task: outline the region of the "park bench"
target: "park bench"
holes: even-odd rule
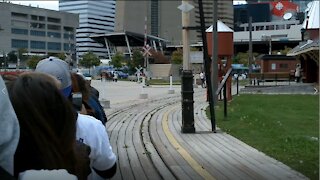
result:
[[[267,72],[269,73],[252,73],[248,74],[249,79],[251,80],[250,84],[256,85],[260,85],[260,82],[265,83],[263,82],[268,82],[272,81],[276,83],[274,84],[277,85],[277,82],[282,81],[288,81],[290,86],[290,82],[292,77],[290,73],[288,72],[275,72],[277,73],[271,72]]]

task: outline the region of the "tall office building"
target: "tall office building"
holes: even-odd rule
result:
[[[153,0],[145,1],[141,0],[137,1],[127,1],[117,1],[116,8],[116,16],[115,31],[130,31],[143,34],[144,32],[145,17],[147,17],[147,32],[152,35],[161,37],[169,41],[169,45],[182,45],[182,12],[177,7],[181,5],[181,1],[165,0]],[[218,18],[230,27],[233,28],[233,5],[232,0],[218,0]],[[203,3],[205,15],[206,26],[208,27],[212,24],[213,12],[213,5],[212,0],[204,0]],[[198,5],[197,6],[197,1],[190,0],[190,4],[195,5],[194,9],[190,11],[190,26],[196,26],[200,25]],[[202,41],[198,31],[190,31],[190,43],[195,43]]]
[[[79,58],[85,53],[90,51],[100,57],[98,58],[105,59],[107,56],[107,52],[106,48],[102,45],[94,42],[89,36],[95,34],[101,34],[115,31],[114,30],[115,14],[115,4],[116,4],[115,0],[98,1],[82,0],[59,0],[59,10],[62,11],[79,14],[79,27],[77,30],[76,40],[77,42],[77,51]]]
[[[1,53],[8,53],[11,51],[16,51],[21,48],[26,49],[29,54],[39,54],[43,55],[47,54],[70,53],[74,53],[75,41],[75,34],[79,19],[78,15],[70,13],[44,9],[35,7],[19,5],[5,2],[0,2],[0,49]]]

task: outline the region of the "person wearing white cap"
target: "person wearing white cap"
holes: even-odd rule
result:
[[[78,113],[77,122],[76,137],[78,141],[82,142],[90,147],[91,151],[89,155],[91,168],[93,169],[91,174],[88,177],[88,179],[102,179],[111,178],[115,174],[116,170],[116,157],[112,150],[107,132],[104,125],[100,121],[95,118],[91,116],[85,115]],[[71,78],[67,63],[55,57],[50,57],[40,61],[37,65],[35,71],[50,74],[57,78],[61,83],[61,92],[70,100],[72,100],[71,87]]]

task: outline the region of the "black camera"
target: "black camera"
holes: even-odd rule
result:
[[[80,112],[82,108],[82,94],[80,93],[73,93],[72,96],[72,101],[73,107],[77,110],[75,111]]]

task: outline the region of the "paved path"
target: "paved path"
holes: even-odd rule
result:
[[[212,133],[210,129],[211,125],[205,114],[205,108],[209,105],[205,101],[205,89],[199,88],[194,89],[195,93],[194,114],[196,134],[181,134],[181,99],[179,87],[175,87],[177,93],[168,95],[166,88],[154,87],[146,88],[146,92],[150,92],[149,99],[137,99],[140,90],[135,83],[122,82],[117,84],[112,87],[104,86],[99,86],[103,89],[109,90],[104,95],[105,97],[109,93],[118,97],[121,92],[127,93],[117,100],[114,104],[112,102],[115,97],[109,96],[111,102],[111,108],[107,110],[108,117],[107,128],[109,134],[112,147],[118,158],[118,170],[116,175],[111,179],[226,179],[307,179],[303,175],[291,169],[285,165],[269,157],[231,136],[223,132]],[[93,85],[99,89],[94,82]],[[121,85],[122,89],[118,89]]]

